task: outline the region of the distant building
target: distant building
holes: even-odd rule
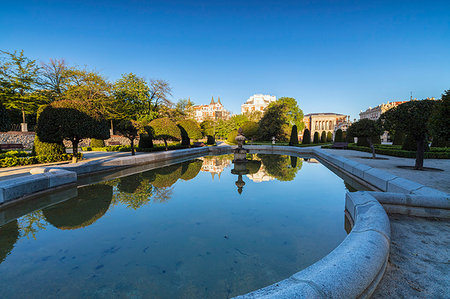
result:
[[[277,100],[275,96],[259,94],[255,94],[249,98],[245,103],[241,105],[241,114],[254,112],[256,111],[260,111],[262,112],[270,103],[275,101]]]
[[[396,101],[394,102],[388,102],[385,104],[381,104],[375,107],[374,108],[370,107],[365,111],[364,112],[362,111],[359,113],[360,119],[364,119],[377,120],[380,118],[381,114],[397,106],[406,102],[408,101]]]
[[[201,122],[205,120],[217,120],[221,119],[226,120],[230,119],[230,112],[225,109],[221,102],[219,96],[217,102],[214,102],[213,96],[209,105],[198,105],[191,107],[191,115],[197,122]]]
[[[224,158],[220,158],[214,157],[216,158],[206,157],[202,157],[203,163],[201,169],[201,171],[211,173],[212,179],[213,181],[216,174],[217,174],[220,181],[220,176],[223,171],[227,167],[231,164],[231,159]]]
[[[343,125],[349,123],[348,116],[346,115],[334,113],[312,113],[304,115],[303,121],[305,125],[305,129],[309,130],[311,134],[311,141],[315,133],[315,132],[319,132],[319,137],[324,130],[326,133],[330,132],[334,135],[334,134],[338,127],[346,131],[347,125]]]

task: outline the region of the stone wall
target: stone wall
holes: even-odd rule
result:
[[[19,132],[11,131],[9,132],[1,132],[0,135],[0,144],[22,144],[25,148],[26,149],[31,149],[34,143],[34,136],[35,136],[34,132]]]

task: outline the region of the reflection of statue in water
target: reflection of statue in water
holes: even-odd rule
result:
[[[61,229],[76,229],[85,227],[91,225],[106,213],[112,200],[113,192],[113,187],[103,184],[96,184],[85,187],[79,189],[77,197],[51,207],[45,208],[43,213],[47,221],[55,227]]]
[[[19,230],[17,220],[8,223],[0,227],[0,263],[2,263],[10,253],[14,247],[15,244],[19,238]]]
[[[243,148],[243,144],[246,139],[242,134],[243,132],[242,128],[239,128],[237,137],[235,139],[238,145],[237,148],[233,149],[234,157],[233,161],[234,167],[231,171],[232,174],[238,175],[238,179],[235,183],[238,188],[238,193],[241,194],[243,187],[245,183],[242,178],[242,175],[248,174],[249,170],[247,169],[246,164],[248,161],[246,157],[249,150]]]

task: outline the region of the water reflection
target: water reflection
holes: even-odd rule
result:
[[[261,161],[264,166],[267,173],[271,176],[281,181],[292,181],[295,177],[297,173],[302,167],[303,158],[297,161],[297,157],[291,157],[296,159],[294,161],[290,156],[282,155],[258,154],[258,156],[261,160]]]
[[[14,247],[15,244],[19,238],[19,229],[17,220],[15,220],[1,227],[0,228],[0,262],[1,264],[10,253]]]
[[[79,189],[77,197],[43,210],[43,214],[48,223],[52,224],[55,227],[64,230],[68,229],[69,230],[81,228],[91,225],[105,214],[111,204],[113,193],[113,187],[103,184],[97,184]]]

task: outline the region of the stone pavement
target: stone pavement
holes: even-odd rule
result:
[[[437,219],[423,218],[394,214],[389,214],[391,229],[391,244],[389,261],[385,274],[374,293],[372,298],[447,298],[450,290],[450,269],[449,265],[450,249],[450,219]],[[444,171],[421,171],[399,168],[396,166],[414,166],[414,159],[377,155],[377,157],[387,158],[389,160],[375,160],[362,158],[371,157],[370,153],[348,150],[340,150],[324,149],[325,151],[374,167],[378,168],[396,175],[445,192],[450,193],[450,159],[425,159],[423,166],[442,169]]]
[[[0,168],[0,181],[16,177],[20,177],[30,175],[29,171],[33,168],[41,166],[59,165],[63,164],[67,164],[70,162],[54,162],[56,163],[41,164],[37,164],[25,166],[16,167],[8,168]],[[90,161],[109,158],[126,156],[132,154],[129,152],[112,152],[90,151],[85,151],[87,152],[82,152],[84,157],[84,161]],[[143,153],[135,153],[138,154],[145,154]]]
[[[387,160],[380,160],[366,159],[371,156],[371,153],[362,152],[351,150],[321,149],[329,153],[342,156],[360,163],[383,170],[404,178],[438,190],[450,193],[450,159],[424,159],[424,167],[436,168],[444,171],[433,171],[427,170],[421,171],[410,169],[399,168],[396,166],[414,166],[416,159],[395,157],[377,154],[377,157],[384,158]]]

